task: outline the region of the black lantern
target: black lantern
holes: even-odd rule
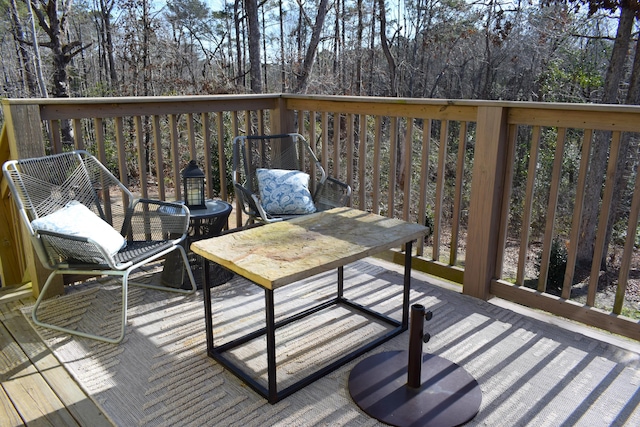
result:
[[[205,177],[204,173],[199,169],[195,160],[191,160],[186,168],[183,169],[182,174],[184,190],[184,200],[187,207],[194,209],[206,209],[204,187]]]

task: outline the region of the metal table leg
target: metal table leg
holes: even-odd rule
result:
[[[212,319],[211,294],[211,290],[209,286],[203,286],[204,297],[205,327],[208,353],[214,350],[213,336]],[[207,284],[209,283],[210,276],[209,265],[210,261],[205,258],[203,258],[204,283]]]
[[[216,347],[214,345],[212,320],[211,291],[208,286],[203,286],[205,309],[205,318],[208,354],[244,382],[255,391],[273,404],[372,349],[407,330],[409,322],[409,305],[411,274],[411,241],[406,246],[402,310],[402,320],[398,321],[343,297],[344,285],[344,267],[338,267],[337,294],[336,298],[322,303],[281,320],[275,322],[274,291],[269,289],[265,289],[265,327],[252,332]],[[277,366],[275,333],[277,329],[336,304],[343,304],[370,315],[393,327],[387,333],[338,358],[338,359],[279,391],[277,381]],[[266,336],[267,366],[267,386],[262,385],[255,379],[241,366],[224,355],[225,352],[242,345],[263,335]],[[203,259],[205,282],[209,282],[209,260]]]
[[[265,289],[265,301],[266,323],[267,358],[268,399],[271,404],[276,403],[278,400],[276,362],[275,324],[274,301],[274,297],[273,290],[269,289]]]

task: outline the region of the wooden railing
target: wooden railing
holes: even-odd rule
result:
[[[0,145],[1,160],[47,154],[75,147],[90,150],[142,196],[155,195],[163,199],[180,199],[180,171],[192,157],[203,167],[207,178],[209,196],[233,201],[230,171],[231,140],[238,134],[259,134],[297,131],[308,139],[331,176],[347,181],[353,189],[352,205],[360,209],[429,225],[433,232],[427,241],[418,242],[413,267],[461,285],[465,294],[485,299],[495,295],[639,339],[640,327],[637,321],[620,315],[634,305],[624,297],[630,272],[638,272],[636,243],[640,191],[635,191],[625,232],[628,240],[620,249],[620,272],[617,282],[618,301],[609,307],[597,300],[598,272],[595,268],[586,285],[588,297],[583,302],[572,295],[581,199],[592,131],[597,130],[615,131],[611,140],[614,144],[622,132],[640,132],[640,107],[555,104],[286,95],[200,96],[196,97],[3,100],[5,124]],[[15,244],[2,248],[3,285],[39,277],[34,258]],[[558,194],[562,190],[564,148],[584,147],[571,196],[573,209],[559,213]],[[568,266],[562,295],[555,296],[546,285],[552,246],[557,237],[568,243]],[[2,239],[19,239],[11,218],[9,197],[4,184],[2,190]],[[539,167],[541,152],[556,159],[549,176],[542,179]],[[534,225],[532,210],[544,208],[545,226]],[[243,225],[240,208],[228,225],[230,229]],[[387,259],[402,262],[400,249],[387,253]],[[604,213],[612,190],[607,184],[604,193]],[[540,187],[548,186],[549,197],[540,196]],[[532,259],[537,259],[539,273],[532,272]],[[602,246],[605,236],[599,234],[595,247]],[[13,273],[8,265],[20,265]],[[528,232],[543,229],[539,236]]]

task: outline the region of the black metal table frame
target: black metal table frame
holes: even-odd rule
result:
[[[216,347],[214,343],[212,318],[211,293],[209,286],[204,286],[204,300],[207,347],[208,355],[225,367],[249,386],[256,392],[273,404],[317,380],[372,349],[402,333],[408,329],[409,315],[409,299],[411,276],[411,263],[412,241],[405,243],[404,278],[403,287],[402,320],[398,321],[343,297],[344,283],[343,265],[338,268],[337,293],[336,297],[281,320],[275,323],[274,298],[274,290],[265,288],[266,327],[255,331]],[[278,392],[275,330],[331,306],[336,304],[343,304],[372,316],[395,327],[383,335],[321,368]],[[224,355],[225,352],[266,334],[267,341],[267,377],[268,387],[265,387],[249,375],[236,363]],[[205,283],[209,283],[209,260],[204,258]]]

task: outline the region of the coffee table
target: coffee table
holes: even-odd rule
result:
[[[192,243],[191,250],[204,258],[205,280],[208,280],[208,263],[212,261],[264,288],[265,298],[266,327],[218,346],[214,345],[211,299],[211,292],[208,286],[204,286],[205,319],[208,355],[220,363],[273,404],[375,347],[407,330],[408,326],[412,241],[425,236],[428,229],[422,225],[384,217],[350,208],[336,208],[331,210],[304,216],[287,221],[273,223]],[[387,332],[325,366],[320,367],[310,375],[281,390],[278,390],[275,330],[335,304],[340,304],[370,315],[392,327]],[[347,264],[389,249],[405,245],[405,255],[402,317],[401,322],[351,301],[343,296],[344,284],[343,267]],[[336,268],[338,275],[336,297],[276,322],[274,312],[274,290]],[[224,353],[261,336],[266,336],[267,370],[267,387],[257,381]]]

